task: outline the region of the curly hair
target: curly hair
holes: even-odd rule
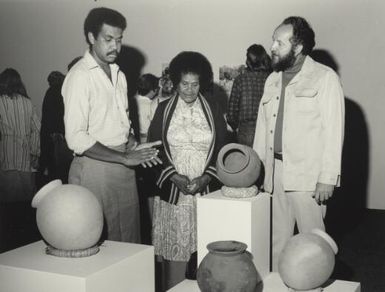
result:
[[[177,86],[180,82],[183,74],[191,73],[199,76],[200,91],[205,92],[210,90],[213,84],[213,73],[211,65],[207,58],[199,52],[185,51],[180,53],[170,61],[169,70],[170,78],[174,86]]]
[[[301,44],[303,47],[302,54],[306,55],[310,54],[315,45],[315,35],[313,30],[310,25],[304,18],[296,16],[292,16],[287,18],[282,22],[282,25],[292,25],[293,29],[293,37],[291,41],[295,45]]]
[[[100,8],[95,8],[90,11],[85,20],[84,25],[84,32],[87,43],[90,45],[90,42],[88,38],[88,33],[91,32],[96,39],[101,30],[101,27],[105,24],[120,28],[124,31],[127,25],[125,17],[122,14],[115,10],[103,7],[98,7]]]
[[[10,97],[14,97],[18,95],[25,96],[23,97],[29,98],[26,91],[25,87],[22,81],[19,72],[12,68],[6,68],[0,75],[0,96],[5,95]]]

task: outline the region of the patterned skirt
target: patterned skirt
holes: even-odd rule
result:
[[[155,197],[154,203],[153,224],[153,232],[152,230],[153,243],[156,255],[163,256],[164,259],[172,261],[187,261],[190,259],[190,255],[197,250],[196,208],[196,197],[194,196],[180,194],[178,205],[173,205],[159,199],[159,197]]]

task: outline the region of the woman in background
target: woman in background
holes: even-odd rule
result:
[[[27,216],[23,210],[28,206],[35,192],[35,179],[34,175],[37,168],[40,149],[39,138],[40,121],[37,116],[18,72],[14,69],[9,68],[0,73],[0,133],[1,133],[0,146],[0,221],[3,226],[3,234],[0,234],[0,241],[4,246],[8,242],[6,237],[11,237],[8,221],[12,225],[18,220],[23,220],[17,217]]]
[[[207,100],[202,93],[209,89],[212,84],[213,75],[210,63],[204,56],[196,52],[182,52],[171,61],[169,69],[170,77],[177,94],[166,101],[160,103],[150,126],[148,135],[149,141],[163,140],[163,148],[160,152],[163,164],[157,168],[156,179],[157,190],[154,203],[153,226],[153,243],[157,257],[161,264],[163,283],[163,288],[167,290],[185,278],[194,278],[196,270],[197,231],[196,226],[196,198],[214,190],[220,186],[216,176],[215,166],[217,154],[226,141],[226,126],[223,115],[218,104],[213,100]]]

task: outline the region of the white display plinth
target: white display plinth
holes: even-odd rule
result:
[[[206,247],[208,243],[220,240],[234,240],[246,243],[248,247],[248,251],[252,253],[254,263],[258,272],[262,278],[269,273],[270,235],[270,195],[266,193],[260,193],[256,196],[249,198],[231,198],[223,196],[220,190],[197,199],[197,212],[198,264],[199,264],[208,251]]]
[[[288,292],[288,288],[284,285],[278,273],[269,273],[259,285],[256,291],[261,292]],[[360,283],[356,282],[345,281],[337,280],[332,280],[325,284],[322,292],[360,292],[361,288]],[[185,280],[168,291],[171,292],[200,292],[199,288],[196,281],[190,280]]]
[[[105,241],[96,255],[82,258],[64,258],[44,254],[46,245],[43,240],[0,254],[0,292],[104,292],[108,291],[119,292],[148,292],[155,291],[154,270],[154,250],[152,246],[110,241]]]

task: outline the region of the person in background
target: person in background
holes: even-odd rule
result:
[[[82,56],[78,56],[73,59],[71,61],[67,66],[67,72],[71,70],[70,69],[82,58]]]
[[[137,107],[139,124],[139,138],[141,143],[147,142],[147,132],[153,116],[151,113],[151,105],[158,92],[158,88],[159,78],[152,74],[144,74],[139,77],[137,87],[137,94],[135,97]],[[136,170],[139,199],[141,205],[141,217],[142,243],[151,244],[151,233],[153,202],[153,196],[150,176],[151,174],[144,168],[139,168]]]
[[[323,219],[326,209],[325,205],[333,194],[334,188],[340,184],[342,150],[344,133],[344,96],[338,75],[332,69],[313,60],[309,55],[315,45],[315,33],[306,20],[300,17],[287,17],[274,31],[271,49],[273,73],[266,80],[264,92],[259,109],[254,142],[254,148],[263,162],[265,167],[264,190],[272,194],[273,216],[272,269],[276,272],[279,256],[285,244],[293,234],[296,223],[299,232],[308,232],[315,228],[325,230]]]
[[[54,71],[49,74],[48,79],[49,87],[46,93],[43,101],[42,112],[41,144],[41,154],[39,164],[39,170],[43,178],[46,177],[45,182],[55,179],[59,179],[64,183],[68,183],[68,175],[70,166],[73,159],[73,152],[69,149],[65,139],[64,122],[64,107],[63,98],[61,93],[61,89],[65,76],[60,72]],[[67,72],[83,57],[81,56],[76,56],[67,66]]]
[[[140,142],[143,143],[147,141],[147,134],[149,126],[153,116],[151,114],[151,103],[158,93],[158,86],[159,78],[151,74],[145,74],[139,77],[137,88],[137,92],[136,99],[138,111],[139,120]]]
[[[58,147],[54,148],[58,143],[58,139],[64,141],[64,123],[63,119],[64,113],[64,109],[63,98],[61,94],[62,85],[65,77],[61,72],[54,71],[49,74],[48,79],[49,87],[44,97],[42,109],[42,118],[40,135],[41,143],[41,154],[39,162],[39,168],[40,172],[47,175],[48,181],[55,179],[61,179],[63,183],[67,183],[69,167],[72,160],[72,153],[69,151],[58,151]]]
[[[0,114],[1,118],[0,131],[2,133],[0,143],[0,200],[5,201],[9,201],[30,200],[35,190],[34,179],[34,173],[38,166],[38,160],[40,153],[40,141],[39,137],[40,125],[40,120],[38,117],[19,74],[15,69],[9,68],[3,71],[0,76]]]
[[[239,143],[252,147],[253,142],[259,105],[263,92],[265,81],[268,76],[271,72],[271,61],[263,46],[257,44],[253,44],[247,49],[246,56],[246,68],[245,72],[236,77],[233,84],[229,100],[227,118],[227,122],[236,134],[238,144]]]
[[[217,154],[226,141],[226,124],[220,107],[215,101],[206,99],[203,94],[212,86],[212,70],[209,61],[200,53],[187,51],[177,55],[170,63],[170,77],[177,93],[167,101],[160,103],[150,126],[148,134],[148,141],[163,140],[163,146],[160,153],[163,163],[155,168],[156,184],[157,188],[154,202],[153,225],[153,243],[158,262],[161,267],[163,281],[163,286],[166,290],[175,285],[186,277],[191,279],[195,277],[197,261],[196,197],[201,196],[220,187],[216,174],[215,166]]]
[[[164,101],[167,100],[175,94],[175,90],[174,90],[172,82],[169,75],[169,69],[167,68],[163,71],[162,75],[159,80],[158,91],[158,93],[152,101],[150,108],[151,115],[151,119],[152,119],[159,104]]]
[[[139,206],[134,166],[139,165],[149,167],[162,163],[157,156],[158,149],[151,147],[161,142],[138,145],[133,137],[128,112],[127,85],[125,76],[115,62],[121,50],[123,33],[126,27],[126,20],[122,14],[109,8],[99,7],[91,10],[84,21],[84,34],[89,47],[82,58],[71,68],[66,77],[63,85],[65,136],[69,147],[76,155],[72,162],[69,174],[69,183],[81,185],[87,188],[96,195],[101,204],[105,219],[105,232],[103,237],[109,240],[140,243],[140,227]]]
[[[0,252],[10,247],[6,245],[11,242],[10,236],[15,236],[16,224],[20,223],[19,227],[24,228],[28,225],[29,218],[27,218],[31,211],[30,203],[35,192],[35,173],[38,167],[38,161],[40,153],[40,141],[39,137],[40,121],[30,99],[27,94],[25,87],[18,72],[12,68],[7,68],[0,75],[0,131],[1,135],[0,142],[0,226],[2,231],[0,235]]]

